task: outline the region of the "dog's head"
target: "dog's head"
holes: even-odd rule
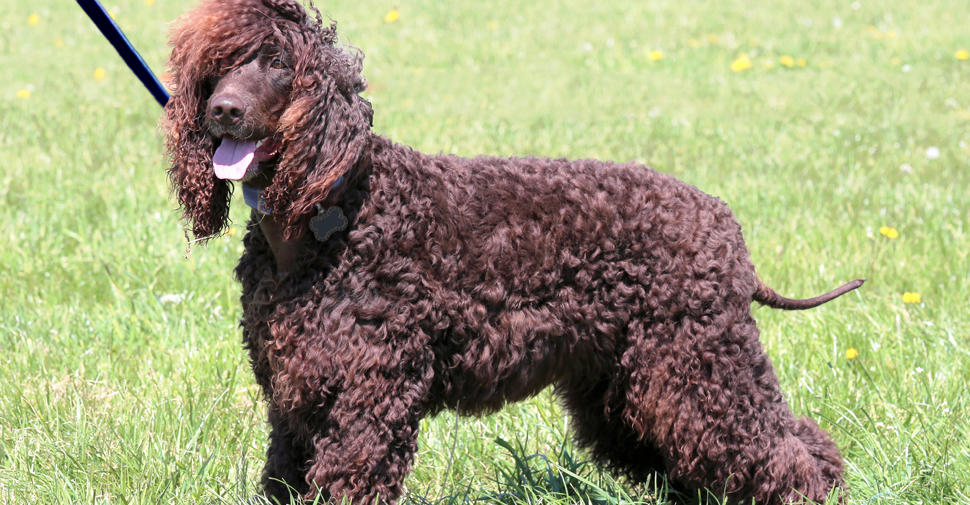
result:
[[[286,239],[301,237],[315,211],[315,204],[334,199],[334,183],[359,163],[368,145],[373,109],[359,94],[367,85],[361,74],[362,55],[336,45],[336,24],[324,25],[318,10],[314,20],[296,0],[208,0],[179,19],[171,33],[172,52],[168,65],[173,91],[162,122],[171,163],[169,174],[185,218],[199,239],[213,236],[226,228],[233,179],[265,187],[263,197],[283,225]]]

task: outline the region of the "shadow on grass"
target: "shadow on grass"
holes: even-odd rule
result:
[[[590,462],[579,459],[566,441],[561,441],[552,454],[528,453],[521,442],[512,443],[500,438],[494,442],[511,455],[512,462],[496,461],[494,465],[493,490],[473,489],[453,489],[453,493],[434,500],[412,493],[402,499],[401,503],[407,505],[456,505],[489,504],[499,505],[580,504],[590,505],[651,504],[719,504],[723,501],[713,496],[690,496],[671,487],[663,476],[658,475],[647,482],[633,486],[619,481],[604,473]]]

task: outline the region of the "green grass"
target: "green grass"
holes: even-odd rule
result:
[[[377,130],[425,152],[520,154],[642,161],[726,200],[742,223],[753,260],[767,283],[792,296],[811,296],[859,276],[870,280],[861,290],[816,310],[795,314],[759,308],[755,315],[793,411],[816,418],[844,451],[852,503],[969,503],[970,485],[970,61],[955,58],[957,49],[970,49],[969,13],[952,1],[745,1],[559,2],[388,2],[339,0],[320,7],[338,22],[342,40],[362,48]],[[265,443],[263,407],[240,345],[238,287],[230,274],[241,249],[239,232],[185,253],[185,239],[169,192],[157,119],[161,111],[75,4],[67,0],[0,3],[0,345],[0,503],[237,503],[254,495]],[[550,393],[483,419],[456,419],[449,414],[423,422],[418,461],[407,485],[413,501],[566,502],[581,498],[607,503],[655,500],[649,490],[619,484],[589,466],[568,441],[567,421]],[[108,1],[119,23],[156,72],[164,71],[166,24],[189,8],[188,1]],[[729,67],[744,52],[753,67],[736,73]],[[239,204],[232,211],[237,231],[247,215]],[[805,66],[782,66],[782,56],[805,60]],[[921,303],[903,303],[903,292],[920,293]],[[396,6],[401,19],[386,24],[384,15]],[[879,233],[883,225],[899,230],[895,240]],[[925,156],[929,147],[940,149],[937,160]]]

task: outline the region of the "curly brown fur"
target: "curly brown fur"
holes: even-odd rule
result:
[[[170,67],[176,86],[165,120],[173,186],[196,236],[207,237],[225,228],[231,186],[213,175],[213,150],[229,134],[249,138],[272,134],[280,139],[279,154],[247,169],[246,181],[264,189],[271,215],[253,211],[236,275],[243,287],[243,339],[268,406],[271,431],[263,482],[267,496],[285,501],[288,485],[307,498],[394,503],[416,452],[419,420],[447,408],[467,414],[489,413],[553,385],[570,414],[578,441],[598,463],[637,482],[659,471],[688,490],[707,489],[737,502],[780,503],[804,500],[820,502],[842,482],[842,462],[835,445],[812,420],[796,418],[786,405],[750,311],[752,300],[785,303],[758,280],[736,220],[722,201],[642,165],[565,159],[427,156],[370,132],[372,108],[358,93],[364,86],[360,56],[337,46],[335,28],[308,17],[302,6],[291,0],[211,0],[185,16],[173,31]],[[305,232],[318,204],[340,207],[350,225],[321,243]],[[247,104],[238,116],[245,129],[222,117],[215,94],[234,93]]]

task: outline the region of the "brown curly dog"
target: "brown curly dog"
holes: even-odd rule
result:
[[[236,276],[242,284],[243,339],[267,404],[271,433],[262,483],[267,496],[286,502],[291,489],[309,499],[395,502],[416,453],[419,420],[447,408],[478,415],[529,397],[552,384],[572,419],[576,440],[600,465],[638,482],[659,471],[685,490],[708,489],[738,502],[821,501],[842,482],[843,465],[835,445],[812,420],[795,418],[785,402],[750,311],[752,300],[778,308],[809,308],[859,286],[860,280],[813,300],[783,299],[759,281],[733,214],[720,200],[642,165],[565,159],[427,156],[371,132],[372,108],[359,94],[365,87],[360,54],[336,45],[336,32],[294,0],[209,0],[182,18],[173,30],[170,69],[175,89],[163,122],[172,163],[169,173],[186,220],[198,238],[212,237],[226,227],[233,180],[239,180],[252,211]]]

